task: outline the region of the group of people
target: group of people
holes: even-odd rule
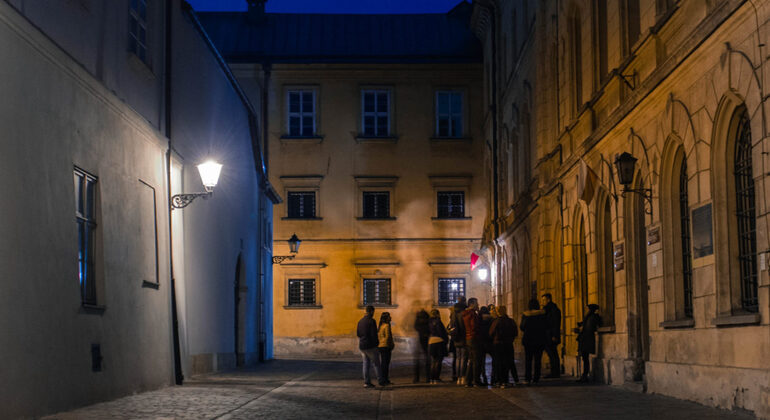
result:
[[[547,378],[558,378],[560,374],[560,364],[557,349],[561,339],[561,312],[548,292],[541,297],[543,308],[537,299],[531,299],[518,324],[508,315],[506,306],[489,305],[480,307],[477,298],[466,299],[462,296],[458,297],[457,302],[449,311],[449,322],[445,325],[442,320],[438,309],[432,309],[429,315],[423,308],[417,312],[414,327],[418,334],[418,342],[414,362],[414,383],[420,382],[420,372],[425,371],[425,381],[434,384],[441,383],[441,372],[444,358],[452,352],[452,381],[467,387],[492,385],[504,388],[520,382],[514,359],[514,341],[521,329],[525,355],[525,383],[537,384],[541,376],[541,362],[543,351],[548,355],[551,370]],[[357,334],[363,361],[364,387],[373,387],[370,372],[373,365],[377,374],[378,383],[382,386],[391,384],[389,375],[391,355],[394,348],[390,313],[382,312],[378,326],[374,319],[374,306],[367,306],[365,315],[358,323]],[[582,322],[578,323],[578,348],[583,364],[583,372],[578,382],[588,382],[590,354],[595,353],[595,334],[602,321],[597,313],[599,306],[591,303]],[[486,355],[491,355],[492,365],[491,378],[486,375]]]

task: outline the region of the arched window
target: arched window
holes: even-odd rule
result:
[[[614,276],[612,230],[612,222],[610,204],[609,198],[605,196],[604,200],[599,202],[597,209],[597,247],[599,252],[600,266],[598,267],[600,277],[598,281],[599,302],[602,312],[602,321],[605,326],[614,326]]]
[[[736,135],[734,162],[735,201],[738,232],[738,242],[741,289],[741,307],[745,310],[751,312],[758,312],[758,287],[756,263],[756,229],[755,196],[752,168],[751,137],[750,122],[744,110],[740,118]]]
[[[586,305],[593,302],[588,302],[588,286],[587,279],[588,275],[587,262],[586,239],[586,231],[584,217],[581,215],[578,220],[576,231],[577,234],[573,248],[575,264],[575,296],[578,300],[575,302],[576,316],[582,320],[582,315]]]
[[[597,89],[606,80],[608,73],[608,39],[607,0],[597,0],[596,3],[595,17],[594,21],[596,44],[596,79]]]
[[[583,92],[582,91],[582,49],[580,12],[578,8],[573,8],[569,16],[568,24],[569,48],[571,52],[569,59],[570,67],[570,76],[572,84],[572,115],[576,117],[582,105]]]
[[[679,217],[680,221],[682,272],[683,304],[683,310],[685,317],[693,318],[693,303],[692,258],[690,248],[691,241],[690,230],[690,223],[688,199],[688,180],[686,163],[686,159],[682,159],[679,181]]]

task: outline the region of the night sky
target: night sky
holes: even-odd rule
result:
[[[266,11],[274,13],[445,13],[462,0],[269,0],[266,4]],[[195,10],[202,11],[246,10],[246,0],[188,0]]]

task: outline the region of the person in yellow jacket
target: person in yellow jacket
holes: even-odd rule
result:
[[[391,317],[389,312],[383,312],[380,319],[378,333],[379,344],[378,348],[380,356],[380,366],[381,368],[383,385],[388,385],[392,383],[389,378],[389,370],[392,351],[394,347],[394,341],[391,329]]]

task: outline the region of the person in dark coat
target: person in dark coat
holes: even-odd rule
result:
[[[481,377],[482,383],[489,383],[486,371],[486,362],[487,354],[492,359],[494,365],[493,344],[493,340],[489,333],[491,325],[493,321],[493,317],[488,307],[484,306],[479,309],[480,321],[480,328],[479,333],[482,349],[480,357],[481,361]],[[494,372],[493,370],[491,377],[494,384]]]
[[[533,384],[539,382],[541,371],[541,361],[542,355],[547,339],[547,321],[545,311],[541,309],[537,299],[530,299],[528,306],[529,310],[524,312],[520,323],[520,328],[523,333],[522,342],[525,349],[525,379],[528,383]]]
[[[587,305],[587,312],[582,321],[578,325],[581,329],[578,338],[578,350],[581,356],[583,367],[583,372],[578,382],[588,382],[588,377],[590,370],[590,354],[596,354],[596,333],[601,324],[601,318],[597,313],[600,307],[594,303]]]
[[[479,307],[478,302],[476,298],[470,298],[468,301],[468,307],[462,314],[462,318],[465,328],[465,336],[466,348],[468,352],[468,361],[465,378],[465,387],[471,387],[474,385],[481,386],[486,385],[481,382],[481,372],[484,355],[480,332],[481,326],[481,318],[478,311]]]
[[[447,345],[449,340],[447,332],[442,322],[438,309],[433,309],[430,314],[429,327],[429,351],[431,358],[431,373],[430,380],[432,385],[441,382],[440,376],[443,360],[447,355]]]
[[[363,366],[364,387],[369,388],[374,387],[370,378],[370,367],[373,363],[375,368],[379,384],[384,386],[384,381],[381,373],[378,349],[379,342],[377,325],[373,317],[375,309],[371,305],[366,307],[366,313],[362,319],[358,322],[357,329],[357,335],[359,339],[359,349],[362,356]]]
[[[457,303],[451,309],[450,318],[448,326],[448,332],[451,338],[451,343],[450,347],[454,347],[454,355],[452,369],[453,381],[457,381],[458,385],[463,384],[467,366],[467,350],[465,344],[465,331],[464,324],[462,320],[462,314],[467,307],[466,301],[464,296],[461,295],[457,297]]]
[[[418,345],[415,350],[414,359],[414,378],[413,383],[418,383],[420,380],[420,371],[424,369],[425,373],[425,381],[429,383],[430,377],[430,359],[428,354],[429,322],[429,314],[423,309],[421,309],[417,312],[414,327],[418,334]]]
[[[547,332],[548,339],[545,346],[545,351],[549,358],[550,370],[550,374],[546,377],[551,378],[559,378],[560,374],[560,361],[557,349],[560,344],[561,312],[557,305],[552,300],[552,296],[550,293],[542,294],[543,309],[545,310],[548,327]]]
[[[518,333],[515,321],[507,316],[507,310],[505,306],[498,306],[496,310],[498,316],[492,323],[490,327],[489,334],[492,338],[495,355],[493,359],[493,364],[494,376],[500,387],[503,388],[510,385],[508,381],[508,374],[509,370],[513,369],[514,382],[518,382],[518,376],[516,372],[515,365],[511,366],[514,362],[513,343]]]

